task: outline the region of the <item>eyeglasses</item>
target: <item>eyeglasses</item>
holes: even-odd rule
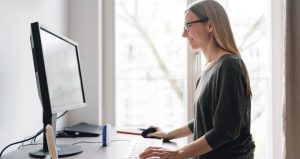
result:
[[[189,26],[190,28],[191,24],[196,23],[204,23],[208,21],[209,20],[208,17],[207,17],[194,21],[185,23],[184,27],[184,31],[188,31],[187,32],[189,31]]]

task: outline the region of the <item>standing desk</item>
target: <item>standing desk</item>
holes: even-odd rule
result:
[[[82,146],[84,151],[81,153],[77,155],[68,157],[64,157],[63,159],[125,159],[124,155],[125,156],[127,156],[130,152],[132,147],[130,146],[132,142],[143,137],[138,135],[120,134],[113,131],[111,135],[111,138],[112,142],[106,147],[102,147],[102,143],[79,143],[78,145]],[[9,153],[1,157],[0,158],[1,159],[35,159],[29,156],[29,152],[35,149],[38,149],[42,147],[42,145],[27,145],[29,146],[24,146],[19,149]],[[89,142],[101,142],[101,136],[97,137],[88,137],[66,138],[57,138],[56,141],[57,144],[72,144],[78,142],[84,141]],[[165,147],[171,149],[176,149],[177,147],[176,143],[163,143],[163,147]]]

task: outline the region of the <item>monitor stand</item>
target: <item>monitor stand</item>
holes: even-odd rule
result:
[[[59,159],[61,157],[66,157],[76,155],[82,152],[83,152],[83,150],[81,146],[77,145],[57,145],[57,151]],[[40,158],[44,158],[50,153],[47,151],[42,150],[44,149],[40,149],[35,151],[29,153],[29,154],[31,157]]]
[[[56,132],[56,127],[57,113],[51,115],[44,112],[44,117],[44,119],[49,119],[49,118],[45,118],[45,116],[48,117],[50,116],[50,118],[51,121],[47,120],[48,121],[44,120],[44,122],[43,145],[44,146],[40,149],[29,152],[29,154],[31,157],[38,158],[45,158],[49,153],[48,148],[47,141],[45,133],[47,123],[51,123],[54,132]],[[83,152],[83,148],[81,146],[77,145],[62,145],[58,144],[57,147],[58,158],[59,157],[66,157],[76,155],[82,152]],[[55,136],[54,137],[55,139]]]

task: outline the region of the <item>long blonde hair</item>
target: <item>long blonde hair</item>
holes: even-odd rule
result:
[[[234,38],[229,21],[228,17],[224,8],[217,2],[213,0],[203,0],[201,1],[197,1],[191,5],[189,6],[187,10],[189,10],[194,13],[197,17],[201,19],[208,18],[213,28],[214,28],[212,32],[214,38],[218,46],[223,49],[230,53],[235,55],[241,58],[241,56],[236,45]],[[252,95],[249,77],[248,72],[245,65],[243,61],[241,60],[243,72],[244,74],[247,86],[247,94],[251,97]]]

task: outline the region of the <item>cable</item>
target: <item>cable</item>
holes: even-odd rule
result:
[[[71,145],[73,145],[81,143],[99,143],[99,144],[103,142],[96,142],[82,141],[78,141],[80,142],[76,142]],[[111,142],[122,141],[126,141],[131,142],[131,140],[111,140]]]
[[[65,114],[69,112],[67,111],[66,111],[58,117],[56,118],[58,119],[65,115]]]
[[[3,149],[2,150],[0,154],[0,158],[1,157],[4,151],[9,147],[16,144],[22,143],[23,145],[23,141],[24,142],[34,139],[33,141],[35,142],[37,136],[39,136],[44,130],[44,128],[41,129],[41,130],[36,133],[36,135],[34,135],[34,136],[27,139],[22,140],[14,143],[12,143],[8,145]],[[65,115],[68,111],[66,111],[58,117],[56,118],[58,119]]]
[[[39,132],[37,132],[35,137],[32,141],[31,143],[34,143],[35,142],[37,137],[41,134],[43,133],[44,129],[43,127]]]
[[[35,136],[32,137],[25,140],[20,141],[10,144],[3,149],[0,154],[0,158],[5,150],[6,149],[11,146],[17,144],[25,142],[30,140],[34,138]]]
[[[41,133],[45,130],[44,129],[43,127],[37,134],[38,134],[32,141],[31,143],[34,143],[35,142],[37,137],[41,134],[43,134]],[[67,111],[65,111],[65,112],[61,114],[61,115],[57,117],[57,120],[63,116],[67,113],[69,112]]]
[[[79,142],[73,143],[72,145],[78,144],[81,143],[103,143],[101,142],[91,142],[85,141],[81,141]]]
[[[27,144],[19,146],[17,149],[19,149],[26,146],[38,145],[42,145],[44,143],[29,143],[31,144]]]
[[[132,140],[111,140],[111,142],[121,141],[125,141],[132,142]]]
[[[33,136],[30,136],[23,139],[24,140],[25,140]],[[22,144],[23,146],[23,141]]]

